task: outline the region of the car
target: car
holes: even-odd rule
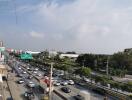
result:
[[[75,97],[74,95],[75,100],[85,100],[85,98],[84,97],[80,95],[76,95]]]
[[[21,79],[16,82],[20,84],[24,83],[24,81],[25,80]]]
[[[83,81],[87,82],[91,82],[90,79],[89,79],[85,77],[84,76]]]
[[[61,85],[65,85],[63,86],[68,85],[68,82],[67,81],[63,81],[62,80]]]
[[[27,70],[29,71],[33,71],[33,69],[31,68],[29,69]]]
[[[34,82],[30,81],[27,83],[31,84]]]
[[[35,97],[34,93],[31,91],[26,91],[24,94],[25,97],[29,100],[33,100]]]
[[[34,77],[30,75],[31,76],[26,77],[29,79],[32,79]]]
[[[26,74],[28,72],[24,71],[23,70],[23,74]]]
[[[52,76],[53,77],[57,77],[57,75],[53,73]]]
[[[58,81],[59,83],[58,78],[59,77],[52,77],[52,81],[57,82]]]
[[[61,85],[60,82],[54,82],[55,87],[56,86],[60,86]]]
[[[28,70],[31,68],[27,67],[27,71]]]
[[[46,71],[48,69],[42,68],[43,71]]]
[[[37,71],[33,71],[34,74],[37,74]]]
[[[37,71],[40,69],[36,68],[33,70]]]
[[[29,82],[28,82],[27,86],[31,88],[34,88],[35,86],[35,84],[31,81]]]
[[[13,98],[12,97],[8,97],[7,100],[13,100]],[[0,100],[2,100],[1,98]]]
[[[46,72],[45,71],[44,76],[48,76],[49,74],[50,73]]]
[[[19,77],[23,77],[23,75],[19,73],[19,74],[16,75]]]
[[[37,76],[41,77],[43,75],[40,73],[38,73]]]
[[[67,87],[62,87],[61,90],[66,93],[70,93],[71,91],[71,89]]]
[[[63,76],[64,74],[64,72],[62,71],[56,72],[56,75],[59,76]]]
[[[20,67],[17,69],[21,69],[21,67]]]
[[[72,80],[68,80],[68,84],[70,85],[74,85],[74,81]]]

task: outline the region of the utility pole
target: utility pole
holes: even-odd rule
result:
[[[50,79],[49,88],[49,100],[52,100],[52,79],[53,67],[53,63],[51,63],[50,75]]]
[[[106,70],[106,75],[109,76],[109,56],[107,59]]]
[[[94,64],[96,70],[97,72],[97,59],[95,59]]]
[[[85,59],[84,57],[82,64],[83,62],[83,68],[84,66]]]

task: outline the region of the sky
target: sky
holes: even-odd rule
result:
[[[48,49],[48,50],[65,51],[75,51],[81,53],[88,53],[107,54],[111,54],[116,52],[121,51],[126,48],[132,48],[132,0],[0,0],[0,40],[3,40],[6,47],[8,48],[12,48],[26,50],[38,51],[42,51]]]

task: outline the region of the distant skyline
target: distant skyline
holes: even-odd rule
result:
[[[132,0],[13,0],[0,0],[0,40],[4,41],[7,48],[11,48],[27,50],[38,51],[42,51],[46,49],[50,50],[65,51],[72,51],[89,53],[104,54],[111,54],[119,51],[123,51],[126,48],[132,48]]]

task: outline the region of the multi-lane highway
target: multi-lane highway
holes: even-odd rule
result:
[[[68,93],[64,93],[60,90],[62,89],[60,88],[64,86],[58,86],[53,88],[68,99],[70,100],[74,100],[74,98],[73,97],[77,95],[81,90],[84,90],[90,93],[91,94],[91,98],[90,96],[91,100],[101,100],[105,97],[102,95],[100,95],[89,90],[84,88],[77,85],[71,85],[73,86],[69,85],[66,87],[69,87],[71,89],[71,93],[66,94]],[[38,70],[37,72],[42,74],[42,76],[45,72],[41,70]],[[28,67],[30,67],[26,64],[25,64],[22,66]],[[41,77],[36,76],[34,75],[36,74],[32,74],[39,79]],[[110,97],[109,100],[112,100]],[[27,72],[26,68],[25,69]],[[63,80],[62,78],[61,80]],[[34,81],[35,81],[35,80],[34,79]],[[37,81],[36,80],[36,82],[37,82]]]
[[[33,91],[35,95],[35,99],[33,100],[41,100],[42,95],[41,97],[42,93],[43,94],[38,88],[38,86],[41,84],[33,77],[32,79],[28,79],[27,77],[33,75],[34,77],[35,73],[34,75],[30,70],[30,72],[25,68],[18,63],[20,62],[15,62],[13,63],[12,63],[11,67],[14,71],[13,72],[15,73],[11,73],[10,76],[11,77],[13,77],[13,80],[11,81],[9,81],[11,85],[10,84],[11,91],[12,89],[12,94],[15,99],[13,100],[25,100],[26,98],[25,99],[24,94],[27,90],[28,91],[32,89],[27,86],[28,82],[33,82],[35,85],[34,89],[33,87],[32,90]],[[52,95],[52,100],[62,100],[59,96],[54,93]],[[17,81],[21,79],[25,80],[24,81],[24,83],[22,84],[18,84]],[[15,91],[13,91],[13,88],[15,88]],[[38,78],[40,78],[39,76]]]
[[[45,70],[40,69],[35,66],[31,66],[30,64],[21,62],[15,60],[12,64],[12,67],[14,71],[15,69],[15,74],[13,73],[15,78],[15,82],[16,81],[20,79],[20,77],[16,77],[16,75],[20,75],[23,80],[24,78],[24,84],[19,84],[15,83],[19,91],[19,95],[25,94],[24,93],[25,91],[29,91],[29,87],[28,89],[27,84],[28,81],[32,81],[36,86],[38,86],[40,85],[40,81],[39,80],[43,78],[45,73],[47,73],[46,67],[43,67]],[[79,94],[80,91],[84,91],[84,90],[88,92],[89,94],[90,92],[90,96],[91,100],[102,100],[104,97],[104,95],[101,95],[92,91],[92,90],[87,87],[84,87],[76,84],[74,85],[67,85],[71,90],[71,92],[69,93],[64,93],[61,89],[63,86],[62,85],[58,86],[54,86],[54,90],[56,91],[64,97],[68,99],[69,100],[75,100],[74,97],[75,96],[78,94]],[[43,93],[36,87],[33,90],[33,91],[35,94],[35,100],[40,100],[40,95]],[[52,94],[52,98],[54,98],[51,100],[62,100],[62,98],[60,96],[53,92]],[[60,77],[58,79],[59,81],[63,81],[65,80]],[[109,100],[119,100],[114,98],[115,99],[109,97]],[[26,78],[29,76],[33,76],[33,78],[31,79]],[[23,100],[23,98],[19,99],[22,100]],[[54,77],[53,77],[54,79],[56,78]],[[28,70],[31,69],[33,70]]]

